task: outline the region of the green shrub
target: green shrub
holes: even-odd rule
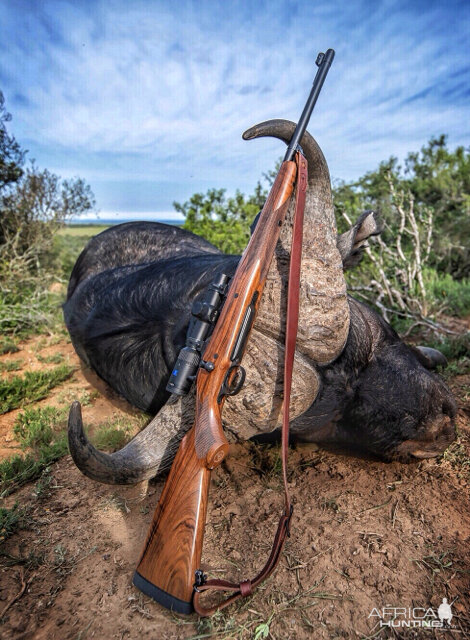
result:
[[[14,434],[23,449],[32,449],[38,453],[43,447],[47,447],[54,441],[54,431],[60,421],[64,416],[64,412],[54,407],[26,409],[16,420],[13,429]]]
[[[18,508],[18,503],[15,503],[13,507],[9,509],[7,508],[0,508],[0,545],[20,528],[24,525],[26,510],[24,509]]]
[[[67,365],[62,365],[51,370],[27,372],[22,376],[15,376],[9,380],[0,380],[0,414],[2,414],[24,405],[41,399],[47,396],[50,390],[71,376],[75,369]]]
[[[17,353],[19,350],[18,346],[15,343],[10,337],[0,337],[0,355],[4,355],[8,353]]]
[[[439,274],[435,271],[429,271],[424,275],[427,281],[431,296],[441,305],[445,305],[445,311],[448,315],[463,316],[470,314],[470,280],[466,279],[459,280],[455,280],[448,274]]]
[[[448,360],[457,360],[466,357],[470,357],[470,331],[465,334],[454,336],[447,336],[440,340],[435,340],[427,343],[426,345],[437,349],[443,353]]]
[[[24,363],[24,359],[14,359],[16,360],[12,360],[4,361],[0,362],[0,373],[7,372],[17,371],[21,369]]]
[[[66,433],[67,415],[67,410],[49,407],[26,410],[16,418],[13,431],[23,450],[27,452],[25,456],[17,455],[0,463],[0,495],[7,495],[20,486],[39,477],[48,466],[62,457],[67,453],[67,437]]]

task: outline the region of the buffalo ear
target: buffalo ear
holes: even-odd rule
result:
[[[420,362],[424,366],[428,369],[432,370],[437,368],[438,366],[447,367],[448,363],[447,358],[439,351],[435,349],[429,347],[419,346],[410,346],[410,347],[417,357]]]
[[[346,232],[337,237],[337,246],[341,256],[343,264],[343,269],[345,270],[358,265],[361,260],[366,243],[369,238],[375,235],[379,235],[384,228],[377,211],[367,210],[362,214],[354,225]]]

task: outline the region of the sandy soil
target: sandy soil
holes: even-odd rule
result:
[[[171,614],[137,591],[130,583],[163,482],[153,483],[142,499],[138,488],[128,489],[98,484],[81,475],[69,456],[52,466],[39,497],[34,483],[24,487],[3,501],[7,507],[17,503],[30,509],[26,528],[13,535],[4,545],[0,556],[0,613],[8,608],[0,623],[1,639],[124,639],[279,638],[470,638],[469,508],[470,462],[470,377],[460,376],[450,382],[460,404],[458,423],[460,437],[443,458],[411,464],[390,463],[304,446],[292,450],[289,462],[290,485],[295,508],[292,532],[278,570],[252,597],[207,620]],[[213,473],[202,567],[213,577],[242,578],[256,574],[267,558],[282,507],[278,449],[245,444],[231,445],[231,456]],[[92,400],[83,413],[87,425],[117,414],[136,415],[132,408],[114,395],[90,372],[82,371],[71,346],[66,341],[41,347],[40,354],[63,353],[77,368],[75,375],[39,404],[66,404],[87,391]],[[453,607],[452,630],[394,629],[379,626],[378,613],[391,620],[384,607],[417,608],[415,618],[431,607],[435,612],[445,596]],[[10,431],[17,411],[0,417],[0,457],[13,454],[17,446]],[[37,367],[38,343],[32,340],[18,353],[1,358],[24,359],[25,370]]]

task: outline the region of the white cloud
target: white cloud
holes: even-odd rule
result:
[[[343,3],[338,0],[325,4],[288,2],[194,3],[133,2],[107,1],[83,4],[43,1],[25,15],[20,2],[1,8],[4,14],[2,68],[5,89],[14,106],[13,132],[33,150],[48,149],[66,173],[100,179],[180,182],[184,180],[219,185],[247,187],[283,153],[278,141],[259,141],[248,144],[241,140],[242,131],[256,122],[275,117],[297,120],[310,89],[315,70],[314,61],[319,48],[333,46],[338,53],[309,128],[323,148],[334,177],[355,178],[392,154],[400,156],[421,146],[432,135],[448,132],[453,143],[469,143],[468,110],[463,94],[448,99],[449,73],[467,65],[464,43],[468,30],[456,4],[444,7],[431,1],[423,8],[395,1]],[[168,204],[180,196],[176,193],[168,197]],[[15,102],[18,93],[28,100]]]

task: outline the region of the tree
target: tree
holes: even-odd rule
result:
[[[23,173],[22,168],[24,161],[25,152],[20,147],[14,137],[9,135],[6,129],[6,122],[11,121],[11,115],[6,111],[3,93],[0,90],[0,193],[9,185],[18,181],[21,177]]]
[[[461,146],[452,151],[447,148],[445,135],[432,139],[416,153],[409,153],[402,169],[397,159],[392,157],[354,182],[336,184],[333,193],[339,227],[341,231],[365,209],[374,209],[380,212],[384,222],[384,232],[367,250],[369,260],[364,260],[358,269],[348,275],[350,289],[379,308],[386,319],[392,321],[397,318],[412,320],[412,325],[423,324],[435,328],[437,324],[429,316],[436,318],[442,313],[462,316],[470,310],[470,284],[467,279],[470,269],[470,255],[468,246],[462,239],[470,236],[470,153]]]
[[[410,194],[413,199],[415,211],[424,216],[428,210],[432,211],[435,231],[428,263],[440,273],[448,273],[459,279],[466,277],[470,274],[470,249],[461,239],[470,236],[470,150],[460,146],[451,152],[447,147],[447,140],[444,134],[437,138],[433,138],[417,152],[409,153],[402,168],[394,157],[379,165],[378,169],[367,173],[356,181],[348,183],[340,182],[334,188],[334,199],[339,219],[345,214],[356,213],[369,208],[379,210],[388,227],[388,233],[393,237],[397,234],[400,222],[394,206],[389,183],[390,178],[397,188]]]
[[[90,188],[82,179],[62,180],[56,175],[47,170],[39,170],[33,160],[24,168],[26,151],[22,150],[15,138],[7,133],[6,123],[12,118],[6,111],[3,95],[0,91],[0,287],[4,293],[18,292],[19,287],[29,286],[37,277],[43,278],[51,272],[48,254],[51,248],[54,235],[58,229],[68,218],[78,216],[94,207],[94,197]]]
[[[251,223],[264,204],[267,193],[259,181],[252,195],[246,196],[238,190],[233,198],[226,198],[226,189],[209,189],[206,194],[196,193],[189,200],[182,204],[174,201],[173,205],[176,210],[184,215],[185,221],[183,228],[202,236],[226,253],[237,254],[242,252],[249,240]]]

